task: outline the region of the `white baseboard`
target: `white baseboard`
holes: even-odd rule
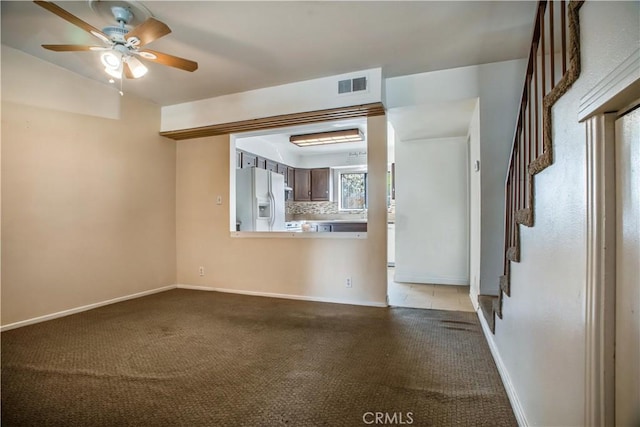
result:
[[[420,275],[399,273],[396,266],[394,278],[394,282],[409,283],[436,284],[441,285],[454,285],[469,286],[469,282],[468,278],[445,277],[431,276],[424,276]]]
[[[9,324],[0,327],[0,332],[2,332],[13,329],[54,319],[67,316],[100,307],[153,294],[177,288],[175,284],[163,287],[149,290],[112,299],[91,304],[46,315]]]
[[[100,307],[165,291],[178,288],[205,291],[213,291],[246,295],[259,296],[319,302],[334,303],[363,306],[384,307],[389,306],[382,302],[363,301],[341,300],[332,298],[305,296],[240,290],[191,285],[179,284],[177,285],[171,285],[120,297],[62,311],[1,326],[0,331],[1,332],[54,319],[67,316]]]
[[[480,322],[486,339],[500,375],[517,421],[520,427],[526,427],[530,424],[527,421],[525,414],[515,389],[494,340],[493,335],[481,311],[475,311],[478,317]]]
[[[287,294],[242,290],[222,288],[202,286],[182,284],[178,284],[176,287],[180,289],[185,289],[207,291],[211,291],[236,294],[267,297],[288,299],[318,302],[333,303],[364,306],[383,307],[389,306],[383,302],[345,300],[323,297],[307,296]]]
[[[479,309],[480,311],[480,306],[478,300],[478,295],[470,292],[469,296],[473,307],[476,312],[478,312]]]

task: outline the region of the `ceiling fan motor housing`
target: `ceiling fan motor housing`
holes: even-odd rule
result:
[[[132,12],[127,8],[119,6],[113,6],[111,9],[115,20],[120,23],[129,24],[133,16]]]
[[[107,34],[114,42],[119,43],[125,43],[125,35],[130,31],[124,27],[112,26],[107,26],[102,29],[103,33]]]

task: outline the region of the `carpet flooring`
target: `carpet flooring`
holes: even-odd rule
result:
[[[374,308],[186,290],[172,290],[1,333],[2,426],[347,426],[370,425],[462,426],[516,426],[516,421],[475,313],[399,308]]]

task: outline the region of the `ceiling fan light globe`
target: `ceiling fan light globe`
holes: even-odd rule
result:
[[[148,71],[147,67],[138,61],[134,62],[130,61],[128,63],[132,74],[134,78],[139,78],[144,76]]]
[[[101,54],[101,61],[106,69],[111,69],[115,70],[119,68],[122,62],[121,57],[117,54],[111,51]]]

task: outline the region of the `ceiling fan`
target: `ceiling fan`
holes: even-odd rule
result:
[[[192,72],[198,68],[197,62],[145,48],[146,45],[170,33],[170,28],[162,22],[151,17],[130,30],[126,27],[135,19],[132,10],[121,2],[114,2],[115,6],[110,7],[110,11],[118,25],[108,26],[100,30],[51,2],[45,1],[33,1],[38,5],[93,35],[105,44],[101,46],[58,44],[54,45],[41,45],[46,49],[58,52],[83,51],[102,51],[101,60],[107,74],[115,78],[121,79],[123,74],[128,78],[139,78],[145,75],[148,70],[138,58]]]

